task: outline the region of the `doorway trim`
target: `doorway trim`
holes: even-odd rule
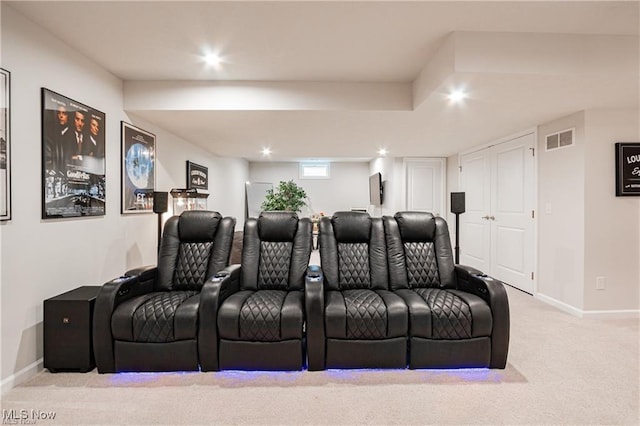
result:
[[[532,285],[533,289],[532,294],[534,297],[538,297],[537,285],[539,276],[538,265],[538,248],[539,244],[538,237],[538,220],[540,216],[538,201],[538,164],[539,150],[538,127],[532,127],[527,129],[495,140],[490,142],[479,145],[464,151],[459,152],[457,162],[458,167],[457,190],[460,190],[461,182],[461,160],[463,156],[469,154],[490,148],[496,145],[502,144],[527,135],[532,134],[534,139],[533,174],[533,200],[531,200],[535,216],[533,219],[533,268],[534,277],[532,281]],[[515,289],[521,291],[520,289],[510,286]]]

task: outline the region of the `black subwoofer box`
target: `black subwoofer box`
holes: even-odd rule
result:
[[[92,370],[95,366],[94,356],[92,344],[92,324],[93,312],[96,298],[101,286],[83,286],[44,301],[44,365],[50,372],[65,371],[71,371],[86,372]]]

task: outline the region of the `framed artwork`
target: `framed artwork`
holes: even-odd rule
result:
[[[0,68],[0,220],[11,220],[11,163],[10,136],[10,72]]]
[[[46,219],[104,215],[106,198],[105,153],[105,141],[106,115],[101,111],[42,87],[42,218]]]
[[[187,189],[193,189],[208,190],[208,168],[189,161],[187,161]]]
[[[615,153],[616,161],[615,165],[616,171],[616,196],[640,196],[640,143],[625,142],[615,143]]]
[[[137,213],[153,213],[153,194],[155,186],[155,147],[156,135],[123,121],[121,121],[121,175],[122,191],[121,210],[122,214]]]

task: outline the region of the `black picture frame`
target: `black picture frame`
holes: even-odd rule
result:
[[[186,165],[187,175],[186,174],[187,189],[191,189],[208,190],[208,168],[204,166],[194,163],[190,161],[186,161]]]
[[[121,214],[130,214],[153,213],[153,194],[155,190],[155,175],[156,135],[122,120],[121,125]]]
[[[11,105],[11,98],[10,94],[11,90],[11,76],[10,72],[4,69],[0,68],[0,165],[0,221],[11,220]]]
[[[91,216],[104,216],[106,211],[106,159],[105,146],[106,116],[103,112],[48,89],[41,88],[42,124],[42,219],[52,219]]]
[[[619,142],[615,144],[616,187],[616,196],[640,196],[640,143],[636,142]]]

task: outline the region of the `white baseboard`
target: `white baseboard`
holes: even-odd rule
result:
[[[640,318],[640,310],[591,310],[589,311],[583,311],[583,317],[586,318],[609,319],[619,319],[636,318]]]
[[[580,318],[605,319],[615,319],[636,318],[640,318],[640,310],[582,310],[566,303],[540,293],[536,293],[534,297],[565,312]]]
[[[562,311],[578,317],[583,317],[583,311],[573,306],[566,303],[540,293],[536,293],[534,296],[535,298],[540,300],[561,310]]]
[[[0,393],[4,394],[16,386],[34,377],[37,373],[43,369],[43,360],[41,357],[40,359],[31,364],[19,371],[10,376],[5,379],[0,383],[1,389]]]

